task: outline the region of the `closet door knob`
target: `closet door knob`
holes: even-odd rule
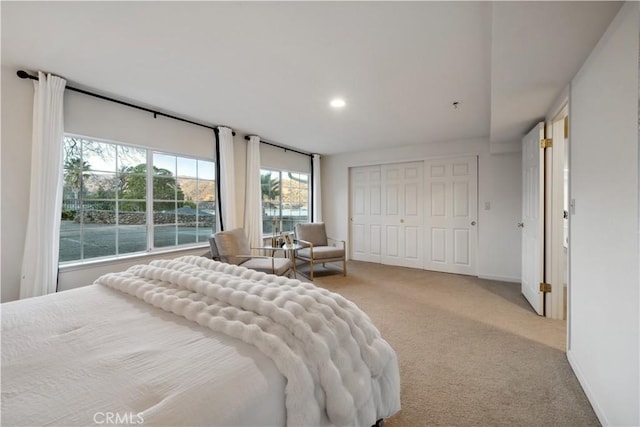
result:
[[[476,221],[471,221],[471,226],[475,226],[476,225]]]

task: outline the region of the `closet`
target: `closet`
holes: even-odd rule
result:
[[[463,274],[476,275],[477,229],[477,156],[467,156],[454,158],[428,159],[424,161],[354,167],[350,169],[350,225],[351,259],[400,266]]]

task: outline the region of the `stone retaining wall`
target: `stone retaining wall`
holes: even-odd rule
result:
[[[88,210],[76,215],[74,221],[78,223],[82,222],[86,224],[116,224],[115,211]],[[146,222],[146,214],[143,212],[119,212],[118,225],[144,225]],[[176,215],[172,213],[154,213],[154,224],[173,224],[176,220]],[[180,225],[196,227],[197,218],[195,214],[177,214],[177,223]],[[215,219],[214,215],[201,215],[199,218],[200,221],[199,226],[212,226]]]

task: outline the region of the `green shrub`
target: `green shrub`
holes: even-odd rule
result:
[[[62,209],[61,215],[61,219],[64,220],[74,220],[76,215],[76,211],[75,210],[67,209]]]

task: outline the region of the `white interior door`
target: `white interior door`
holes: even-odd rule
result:
[[[381,166],[374,166],[350,168],[350,175],[351,190],[350,199],[350,210],[351,234],[350,239],[351,259],[361,261],[381,263],[381,232],[382,228],[381,211]]]
[[[544,137],[544,123],[539,123],[523,139],[522,162],[523,178],[522,221],[519,225],[522,229],[522,293],[537,313],[543,315],[543,293],[539,291],[543,276],[543,250],[544,216],[543,212],[544,206],[543,202],[544,192],[544,151],[539,144]]]
[[[424,234],[425,248],[424,269],[468,275],[476,275],[477,233],[477,156],[466,156],[458,158],[428,160],[425,164],[425,225]]]
[[[381,165],[382,181],[382,263],[386,264],[417,268],[422,268],[422,255],[423,205],[423,162],[413,162],[409,163]]]

